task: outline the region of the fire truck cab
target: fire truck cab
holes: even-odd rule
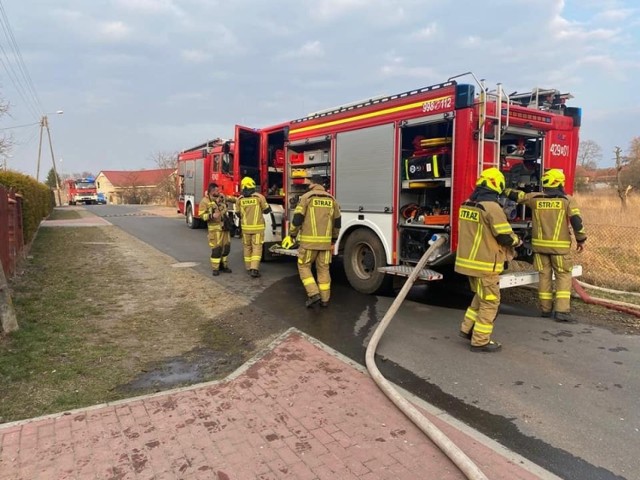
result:
[[[504,173],[509,186],[531,191],[540,190],[540,179],[545,168],[561,168],[567,177],[567,191],[571,194],[576,163],[581,109],[565,105],[570,96],[553,89],[506,95],[500,84],[491,91],[471,73],[466,73],[476,81],[469,84],[456,82],[460,75],[439,84],[389,96],[374,98],[321,111],[291,122],[285,144],[285,205],[289,222],[299,197],[307,190],[308,177],[321,174],[328,190],[335,196],[342,208],[342,229],[333,253],[343,255],[345,272],[350,284],[361,293],[372,293],[388,288],[393,275],[408,276],[435,236],[444,236],[447,242],[429,258],[428,268],[419,275],[423,281],[443,278],[440,267],[454,263],[458,237],[458,209],[473,191],[478,174],[487,167],[498,167]],[[531,230],[530,212],[505,200],[503,206],[514,229],[527,243]],[[517,280],[505,280],[501,285],[510,286],[537,281],[532,274]],[[525,247],[519,251],[519,258],[529,258],[532,252]],[[292,255],[296,252],[277,249],[276,253]]]
[[[285,129],[283,125],[259,130],[236,126],[235,140],[216,139],[183,151],[178,156],[178,212],[184,214],[189,228],[198,228],[204,225],[199,218],[199,202],[205,194],[210,183],[216,183],[224,195],[237,196],[241,194],[239,185],[242,178],[248,176],[256,181],[258,191],[266,196],[276,219],[276,231],[272,231],[270,214],[265,216],[265,257],[270,257],[269,248],[282,240],[281,229],[283,214],[284,143]],[[241,221],[235,213],[235,204],[229,204],[230,211],[236,230],[233,235],[241,230]]]

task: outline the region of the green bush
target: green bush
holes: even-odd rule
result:
[[[6,188],[11,189],[22,196],[23,237],[25,244],[29,243],[32,239],[41,221],[51,213],[55,204],[53,193],[48,186],[35,180],[34,178],[15,171],[0,171],[0,184]]]

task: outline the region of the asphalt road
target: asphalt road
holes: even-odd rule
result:
[[[386,332],[378,348],[380,368],[388,378],[520,454],[564,479],[640,479],[640,379],[636,373],[640,360],[640,337],[616,334],[587,324],[562,325],[539,317],[517,305],[502,305],[494,336],[504,344],[503,351],[494,355],[472,353],[456,332],[470,297],[465,288],[458,284],[415,287]],[[341,273],[339,262],[334,265],[331,306],[327,309],[307,310],[304,306],[305,294],[297,276],[294,258],[263,264],[261,279],[252,279],[245,275],[239,239],[233,239],[230,263],[234,273],[213,279],[252,299],[255,306],[279,317],[362,364],[368,339],[392,302],[393,298],[362,295],[350,289]],[[140,214],[141,206],[87,206],[90,211],[181,262],[199,262],[195,269],[209,275],[209,251],[206,241],[206,230],[189,230],[182,219]]]

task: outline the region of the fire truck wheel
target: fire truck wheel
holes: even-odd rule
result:
[[[197,229],[199,226],[199,220],[194,217],[193,212],[192,205],[188,204],[186,212],[186,220],[187,226],[191,229]]]
[[[346,240],[344,258],[344,266],[346,275],[349,282],[353,288],[362,293],[368,294],[377,293],[385,293],[391,289],[392,283],[392,279],[383,273],[376,271],[380,267],[386,266],[386,257],[383,245],[378,238],[371,230],[365,229],[359,229],[352,233]]]

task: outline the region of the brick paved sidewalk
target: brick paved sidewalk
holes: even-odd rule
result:
[[[221,480],[268,479],[438,479],[464,479],[463,475],[378,389],[367,373],[295,331],[289,331],[265,354],[226,380],[0,426],[0,479],[217,479]],[[554,478],[537,467],[505,451],[478,434],[457,427],[430,413],[429,418],[458,444],[491,479],[521,479]]]

